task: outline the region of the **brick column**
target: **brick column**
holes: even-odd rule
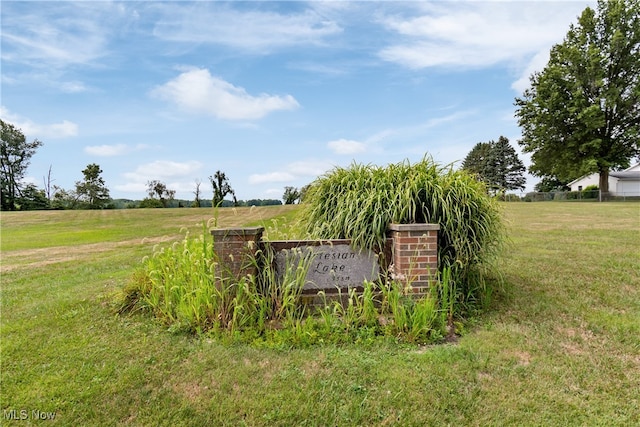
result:
[[[414,293],[423,294],[428,288],[430,282],[437,280],[438,264],[437,232],[441,227],[437,224],[391,224],[389,228],[392,240],[393,277],[412,286]]]
[[[228,273],[237,278],[250,274],[257,274],[255,267],[252,261],[258,249],[264,229],[263,227],[248,227],[244,228],[236,228],[216,229],[210,230],[214,240],[214,250],[218,258],[219,265],[223,271]]]

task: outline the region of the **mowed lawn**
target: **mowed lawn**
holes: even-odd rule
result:
[[[348,345],[293,349],[227,345],[208,338],[175,334],[141,314],[121,317],[114,314],[114,295],[127,281],[143,256],[152,254],[154,245],[168,245],[187,231],[201,233],[203,221],[224,226],[261,223],[284,235],[297,207],[219,209],[178,209],[1,213],[0,425],[227,425],[232,426],[473,425],[640,426],[640,203],[504,203],[503,208],[511,242],[501,262],[504,284],[483,313],[474,317],[457,343],[423,347],[389,344],[373,346]]]

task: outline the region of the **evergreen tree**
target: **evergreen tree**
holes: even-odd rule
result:
[[[492,142],[479,142],[474,147],[467,155],[462,164],[462,169],[478,176],[483,180],[486,174],[487,163],[490,151],[492,146]]]
[[[46,195],[45,191],[37,188],[34,184],[28,184],[22,191],[22,196],[17,200],[20,206],[20,210],[40,210],[49,209],[50,205],[50,202]]]
[[[526,181],[524,174],[526,170],[523,163],[518,157],[514,148],[510,145],[509,141],[506,137],[500,136],[497,142],[493,142],[487,160],[487,166],[485,170],[485,177],[487,182],[491,188],[497,191],[524,189]]]
[[[494,193],[507,190],[511,190],[524,189],[526,181],[524,174],[526,169],[506,137],[501,136],[497,141],[481,142],[475,145],[463,162],[462,168],[477,176],[478,179],[486,183],[488,188]]]
[[[88,165],[82,172],[85,180],[76,182],[75,194],[84,207],[91,209],[102,209],[106,207],[111,200],[108,189],[103,178],[99,175],[103,172],[98,164],[93,163]]]

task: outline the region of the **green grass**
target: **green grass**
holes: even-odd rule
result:
[[[457,343],[425,347],[405,345],[327,345],[301,349],[253,347],[172,333],[148,316],[115,316],[112,295],[121,289],[145,255],[160,241],[182,238],[181,227],[197,229],[214,214],[212,210],[188,209],[87,212],[33,212],[1,213],[0,398],[2,425],[29,425],[3,419],[8,410],[56,411],[56,417],[46,425],[349,425],[576,425],[628,426],[640,424],[640,209],[638,203],[515,203],[503,205],[511,244],[500,265],[505,281],[505,291],[494,295],[489,308],[470,323]],[[287,224],[296,219],[288,208],[220,209],[219,225],[272,224],[271,217],[278,217],[277,232],[287,236]],[[90,232],[104,225],[97,235]]]

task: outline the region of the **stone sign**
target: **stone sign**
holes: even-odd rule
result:
[[[310,263],[306,278],[305,290],[318,290],[342,288],[361,286],[365,280],[373,281],[378,279],[380,271],[378,257],[373,251],[365,250],[360,251],[352,249],[349,244],[331,244],[315,246],[300,246],[298,253],[288,250],[281,250],[276,255],[276,273],[280,278],[284,274],[288,256],[290,265],[296,266],[301,256],[311,253]]]

